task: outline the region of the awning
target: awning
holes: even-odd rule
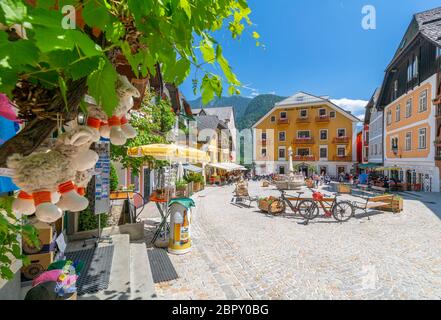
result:
[[[403,170],[402,168],[398,167],[379,167],[374,170],[379,171],[399,171]]]
[[[359,164],[358,167],[362,169],[366,169],[375,168],[379,167],[381,164],[377,163],[366,163],[364,164]]]
[[[171,144],[152,144],[142,146],[129,148],[126,153],[131,157],[137,157],[150,156],[158,160],[164,160],[172,162],[179,162],[177,161],[186,162],[199,163],[211,161],[207,153],[203,151],[193,148],[179,145]]]
[[[227,171],[227,172],[239,170],[241,171],[245,171],[248,170],[244,167],[240,165],[233,163],[210,163],[206,165],[211,167]]]
[[[184,170],[186,170],[199,173],[203,171],[204,170],[200,167],[190,164],[184,164],[183,166]]]

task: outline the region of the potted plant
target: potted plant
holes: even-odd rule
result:
[[[175,185],[176,189],[176,197],[185,197],[187,193],[187,189],[188,183],[184,180],[178,180]]]

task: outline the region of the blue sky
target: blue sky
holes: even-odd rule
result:
[[[246,30],[240,41],[233,40],[226,31],[218,33],[216,37],[223,46],[224,53],[244,87],[241,91],[243,96],[252,96],[265,93],[273,93],[288,97],[298,91],[304,91],[319,95],[328,95],[348,109],[352,109],[355,114],[361,114],[363,105],[370,97],[377,86],[381,85],[386,67],[390,61],[414,13],[441,6],[441,0],[274,0],[270,1],[258,0],[248,0],[252,10],[251,19],[255,25]],[[360,24],[363,18],[362,9],[366,5],[373,5],[376,10],[376,30],[364,30]],[[192,89],[192,74],[180,88],[188,100],[195,99]],[[258,32],[266,48],[257,47],[250,34],[254,30]]]

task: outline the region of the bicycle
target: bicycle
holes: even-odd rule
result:
[[[325,195],[321,193],[310,188],[313,193],[312,201],[310,200],[304,200],[305,204],[300,203],[299,206],[303,206],[310,205],[303,215],[303,217],[309,221],[315,219],[319,215],[320,207],[324,212],[324,216],[328,218],[332,216],[339,222],[345,222],[351,219],[354,215],[355,211],[353,205],[350,201],[338,201],[338,194],[336,194],[334,198],[329,197],[325,199]]]
[[[306,219],[307,213],[308,208],[313,205],[313,200],[303,199],[299,197],[305,192],[297,192],[297,198],[286,196],[285,190],[279,190],[281,194],[278,200],[274,202],[269,206],[268,211],[271,214],[278,214],[282,213],[286,211],[286,205],[288,205],[295,215],[297,212],[301,216]],[[297,200],[294,206],[292,203],[293,200]]]

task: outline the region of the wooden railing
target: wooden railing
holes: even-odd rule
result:
[[[288,118],[281,118],[278,120],[278,124],[289,124],[290,122]]]
[[[314,144],[314,138],[312,137],[308,137],[310,138],[296,138],[293,140],[293,144]]]
[[[315,156],[313,155],[301,156],[303,155],[294,155],[293,157],[293,161],[315,161]]]
[[[316,118],[316,122],[328,122],[330,121],[330,117],[328,116],[317,116]]]
[[[335,137],[333,141],[335,142],[333,143],[345,143],[345,144],[350,142],[350,138],[348,137]]]
[[[334,156],[334,161],[345,162],[351,162],[352,160],[352,156]]]
[[[309,123],[311,122],[309,117],[305,117],[307,118],[297,118],[296,121],[298,123]]]

